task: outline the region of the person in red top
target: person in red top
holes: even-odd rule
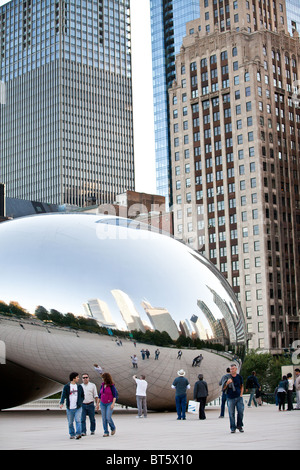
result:
[[[112,378],[110,374],[105,372],[102,375],[103,382],[100,389],[98,403],[100,400],[100,407],[102,416],[102,420],[104,431],[103,437],[109,436],[108,425],[111,430],[111,435],[114,435],[116,431],[116,427],[112,419],[112,415],[116,400],[117,396],[117,391],[113,382]]]

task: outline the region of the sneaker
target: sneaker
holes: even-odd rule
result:
[[[96,432],[91,432],[91,435],[94,435],[95,433]]]
[[[81,437],[81,435],[76,435],[76,439],[80,439]]]
[[[136,418],[142,418],[142,416],[138,416],[140,415],[136,416]]]
[[[75,439],[75,436],[70,436],[70,439]]]
[[[235,433],[235,430],[231,430],[231,433]]]
[[[237,429],[240,430],[238,431],[243,433],[244,431],[242,427],[241,427]]]
[[[81,436],[86,436],[86,433],[81,433]]]
[[[108,433],[104,433],[103,436],[104,437],[108,437],[110,435]]]
[[[111,435],[114,435],[116,432],[116,427],[115,429],[111,431]]]

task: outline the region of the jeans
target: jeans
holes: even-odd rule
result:
[[[251,404],[252,398],[253,400],[253,404],[254,402],[255,407],[257,407],[257,402],[255,398],[256,390],[256,388],[253,388],[249,389],[250,398],[249,399],[248,405],[250,408]]]
[[[187,402],[187,398],[186,394],[181,394],[183,395],[176,395],[175,398],[176,407],[178,418],[179,419],[185,419],[186,408]]]
[[[220,417],[224,417],[225,413],[225,406],[227,398],[227,394],[224,392],[222,392],[221,403]]]
[[[71,409],[66,409],[70,436],[73,437],[75,436],[74,424],[74,420],[75,420],[76,430],[76,436],[81,435],[81,422],[82,408],[80,407],[81,408]]]
[[[86,404],[82,403],[82,412],[81,425],[82,427],[81,432],[85,434],[86,434],[87,430],[86,429],[86,416],[88,416],[90,421],[90,430],[91,432],[95,432],[96,427],[95,412],[95,408],[94,403]]]
[[[235,431],[237,427],[238,429],[243,427],[243,422],[244,406],[243,397],[233,398],[227,398],[228,411],[229,413],[230,427],[231,431]],[[235,421],[235,408],[237,411],[237,424]]]
[[[279,392],[277,393],[278,399],[279,410],[283,409],[284,412],[285,408],[285,404],[286,392]]]
[[[203,420],[206,419],[205,410],[206,401],[206,397],[199,397],[201,398],[197,398],[197,400],[200,404],[199,409],[199,419]]]
[[[138,395],[136,396],[138,411],[138,416],[142,416],[143,413],[145,418],[146,416],[147,418],[147,407],[146,396],[138,396]]]
[[[115,426],[113,421],[112,418],[113,409],[111,409],[111,403],[103,404],[105,403],[100,402],[100,407],[102,416],[102,420],[104,432],[104,434],[109,434],[108,428],[108,424],[110,427],[112,432],[115,428]]]

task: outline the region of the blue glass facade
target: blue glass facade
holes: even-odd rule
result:
[[[134,187],[133,132],[131,66],[130,0],[13,0],[0,7],[0,79],[5,83],[6,105],[0,107],[0,128],[1,132],[0,149],[0,181],[6,183],[6,196],[58,204],[71,204],[82,206],[92,199],[99,203],[114,201],[116,195]]]
[[[291,35],[292,33],[293,35],[293,30],[296,29],[300,35],[300,0],[286,0],[286,8],[288,25],[288,29]]]
[[[167,205],[172,205],[170,158],[169,123],[168,96],[168,89],[171,85],[175,77],[175,56],[179,53],[182,43],[182,39],[186,34],[186,23],[200,16],[200,4],[199,0],[150,0],[151,16],[152,54],[153,86],[154,114],[155,147],[156,161],[156,186],[158,194],[165,196]]]
[[[115,1],[107,0],[13,0],[0,7],[1,53],[1,81],[7,81],[60,58],[124,75],[128,77],[131,73],[130,13],[128,0]]]

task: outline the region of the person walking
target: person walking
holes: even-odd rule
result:
[[[66,402],[66,408],[69,431],[70,439],[77,439],[81,438],[81,425],[82,405],[84,398],[84,391],[81,385],[78,384],[79,380],[79,374],[76,372],[72,372],[69,377],[69,381],[63,388],[62,395],[61,393],[60,407],[62,410],[65,400]],[[74,427],[74,420],[76,427],[76,434]]]
[[[252,399],[255,406],[256,408],[258,405],[256,399],[256,390],[259,389],[260,391],[260,386],[257,379],[255,370],[251,372],[253,373],[247,378],[246,383],[246,392],[250,391],[249,392],[250,396],[248,404],[248,408],[252,408],[251,403]]]
[[[296,378],[295,379],[294,386],[295,384],[296,398],[297,401],[295,409],[298,410],[300,410],[300,369],[298,368],[296,368],[295,371]]]
[[[244,406],[243,397],[243,379],[241,375],[237,373],[237,367],[235,363],[230,366],[230,376],[224,385],[227,395],[227,403],[229,415],[231,433],[235,433],[237,428],[240,432],[244,432],[243,425]],[[237,422],[235,419],[235,411],[237,411]]]
[[[135,355],[131,356],[131,360],[132,362],[133,368],[138,368],[137,362],[138,364],[138,359],[136,355],[134,354]]]
[[[94,368],[96,372],[100,375],[102,375],[103,371],[102,367],[100,365],[96,364],[94,364]]]
[[[177,355],[177,359],[181,360],[182,355],[182,351],[180,350],[179,350]]]
[[[226,381],[230,378],[230,369],[229,366],[226,370],[226,374],[222,376],[221,381],[220,379],[219,384],[222,388],[221,405],[220,415],[219,418],[224,418],[225,414],[225,406],[227,398],[226,390],[224,389],[224,385]]]
[[[159,359],[160,351],[161,350],[157,349],[155,351],[155,360],[158,360]]]
[[[146,380],[144,375],[141,375],[139,380],[135,374],[133,378],[135,381],[137,386],[136,389],[136,398],[137,402],[138,414],[137,418],[143,418],[141,417],[147,418],[147,401],[146,392],[148,384]]]
[[[102,416],[102,420],[104,432],[103,437],[109,436],[108,426],[111,430],[111,435],[114,435],[116,431],[116,427],[112,418],[114,408],[117,398],[117,391],[110,374],[106,372],[102,374],[103,383],[100,388],[99,396],[97,404],[100,402],[100,407]]]
[[[200,420],[204,420],[206,419],[205,410],[206,401],[208,394],[208,389],[206,381],[203,380],[203,374],[199,374],[198,377],[199,380],[195,383],[194,388],[194,400],[198,401],[200,403],[199,410],[199,418]]]
[[[91,436],[95,434],[96,425],[95,414],[95,408],[99,409],[99,405],[94,406],[97,401],[98,395],[96,385],[90,381],[89,375],[85,372],[82,376],[83,383],[81,384],[83,388],[85,397],[82,406],[81,429],[81,435],[85,437],[87,432],[86,425],[86,418],[88,415],[90,422],[90,428]]]
[[[290,374],[289,372],[287,375],[288,384],[287,399],[288,407],[288,411],[292,411],[293,409],[293,393],[294,385],[291,372]]]
[[[285,402],[288,389],[288,381],[286,376],[284,375],[278,385],[277,391],[278,403],[279,408],[278,411],[284,411],[285,409]]]
[[[139,352],[141,352],[142,358],[144,361],[146,356],[146,351],[143,349]]]
[[[187,390],[190,389],[190,385],[188,380],[184,377],[186,372],[182,369],[177,372],[178,376],[179,377],[175,378],[171,387],[176,390],[175,395],[175,399],[177,414],[178,415],[177,420],[185,420],[186,418],[187,393]]]

